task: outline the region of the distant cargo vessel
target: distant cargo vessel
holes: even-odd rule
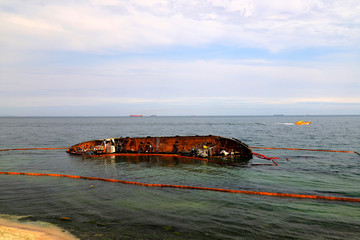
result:
[[[143,117],[143,115],[130,115],[130,117]]]
[[[116,156],[116,154],[158,154],[179,156],[198,157],[202,158],[219,157],[243,160],[249,160],[252,158],[253,154],[252,150],[244,143],[236,139],[210,135],[208,136],[181,136],[159,137],[136,137],[132,138],[128,137],[111,138],[105,139],[87,141],[72,146],[66,151],[70,154],[81,155],[100,155],[111,154]]]

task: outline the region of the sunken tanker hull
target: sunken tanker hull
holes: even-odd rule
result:
[[[252,150],[245,144],[237,139],[211,135],[209,136],[184,136],[162,137],[136,137],[132,138],[128,137],[124,138],[114,138],[95,140],[84,142],[72,146],[66,151],[70,154],[83,155],[126,154],[163,154],[205,158],[216,157],[223,157],[242,160],[248,160],[252,158]]]

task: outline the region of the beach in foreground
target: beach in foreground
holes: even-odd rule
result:
[[[0,240],[57,240],[61,239],[62,240],[74,240],[79,239],[61,229],[49,224],[41,223],[36,222],[35,224],[29,222],[27,223],[23,223],[17,222],[15,218],[10,220],[4,218],[0,218]]]

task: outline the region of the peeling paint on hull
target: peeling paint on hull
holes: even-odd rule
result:
[[[133,137],[135,138],[125,137],[113,138],[87,141],[72,146],[66,151],[70,154],[81,155],[86,155],[123,154],[164,154],[197,157],[205,158],[212,157],[224,157],[243,160],[250,160],[252,157],[252,150],[244,143],[236,139],[210,135],[208,136],[181,136],[159,137]]]

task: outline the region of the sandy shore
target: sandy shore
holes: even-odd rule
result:
[[[63,230],[52,225],[47,223],[35,222],[36,223],[30,222],[22,223],[18,222],[15,217],[8,217],[4,218],[0,218],[0,240],[79,240],[69,233],[64,231]]]

